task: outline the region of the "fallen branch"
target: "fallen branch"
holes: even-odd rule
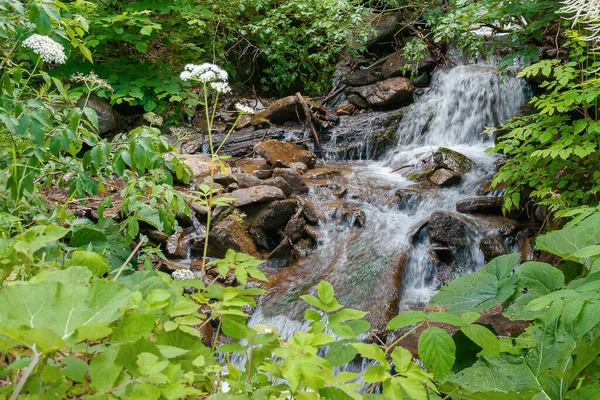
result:
[[[345,89],[349,86],[345,84],[340,87],[336,89],[321,102],[325,104],[333,98],[334,98],[345,90]],[[368,70],[376,67],[384,63],[386,59],[390,56],[385,57],[378,60],[372,64],[362,69],[364,70]]]
[[[314,125],[312,121],[312,114],[309,105],[298,91],[295,95],[303,108],[305,115],[304,127],[305,131],[309,127],[313,135],[318,152],[321,157],[323,156],[323,152],[319,137]]]

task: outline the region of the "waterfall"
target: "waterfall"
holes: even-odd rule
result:
[[[374,329],[382,330],[389,319],[399,312],[424,306],[441,284],[430,256],[431,243],[424,233],[415,228],[435,211],[454,211],[458,200],[476,196],[482,183],[492,177],[495,157],[484,152],[491,144],[491,139],[482,134],[485,127],[498,125],[518,112],[528,95],[525,83],[514,76],[500,74],[495,67],[475,64],[437,71],[433,76],[431,87],[406,109],[397,128],[398,143],[381,160],[345,164],[343,176],[328,186],[313,186],[308,198],[327,214],[319,226],[322,236],[315,251],[295,265],[284,269],[275,278],[251,319],[250,324],[264,323],[273,325],[288,337],[296,329],[307,329],[307,324],[302,321],[305,305],[297,296],[307,293],[315,294],[318,281],[327,280],[334,286],[338,300],[346,306],[366,311]],[[473,168],[465,174],[460,185],[422,190],[407,176],[427,160],[442,145],[463,154],[473,161]],[[457,263],[453,273],[457,275],[478,269],[484,263],[483,254],[476,245],[458,252]],[[414,190],[417,196],[407,201],[398,201],[397,189]],[[344,124],[343,120],[333,137],[331,149]],[[358,117],[364,123],[364,114]],[[370,134],[366,128],[365,138]],[[342,185],[345,193],[340,195]]]

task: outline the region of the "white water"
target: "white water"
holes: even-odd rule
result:
[[[323,235],[316,251],[275,282],[274,287],[263,298],[262,303],[251,318],[250,324],[264,323],[273,325],[286,336],[299,329],[306,329],[307,325],[301,321],[305,304],[295,300],[300,294],[314,293],[319,280],[327,280],[334,285],[338,299],[347,306],[368,311],[384,324],[386,316],[382,309],[390,298],[390,289],[400,290],[399,312],[423,306],[437,290],[440,284],[435,275],[435,267],[428,257],[429,241],[425,234],[414,246],[409,234],[415,224],[438,210],[454,211],[456,202],[462,199],[477,196],[477,188],[493,174],[494,157],[484,153],[491,143],[489,138],[482,134],[485,127],[495,126],[517,113],[527,98],[525,82],[513,77],[500,75],[493,66],[467,65],[435,73],[431,88],[406,110],[398,129],[399,143],[382,161],[357,164],[348,178],[346,201],[360,208],[367,218],[364,228],[354,228],[351,221],[343,223],[330,214],[319,227]],[[422,199],[399,205],[393,202],[395,191],[400,188],[408,188],[416,184],[405,177],[431,156],[440,146],[448,147],[465,155],[474,161],[475,165],[458,186],[441,189]],[[479,268],[483,263],[483,255],[476,246],[461,252],[455,274],[460,274]],[[335,189],[315,188],[311,190],[310,199],[325,212],[331,207],[326,204],[336,200]],[[404,267],[400,289],[393,275],[397,258],[410,253]],[[399,172],[392,172],[398,167],[405,167]]]

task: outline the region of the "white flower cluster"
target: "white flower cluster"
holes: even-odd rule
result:
[[[218,93],[223,94],[231,92],[231,88],[227,82],[211,82],[209,85],[214,91]]]
[[[579,23],[586,25],[586,27],[591,33],[590,35],[584,38],[584,40],[594,42],[596,48],[600,48],[600,0],[565,0],[561,2],[565,5],[561,10],[562,13],[573,14],[569,19],[573,20],[573,26]]]
[[[254,114],[254,110],[252,107],[244,105],[240,103],[236,103],[235,107],[238,112],[242,114]]]
[[[66,57],[63,46],[49,37],[44,35],[34,34],[23,41],[22,46],[30,49],[41,57],[43,61],[58,64],[64,64],[66,61]]]
[[[190,270],[181,269],[179,270],[175,270],[171,275],[174,280],[196,279],[195,273]]]
[[[113,92],[115,91],[110,84],[103,79],[99,77],[92,71],[86,75],[78,72],[71,76],[71,81],[78,83],[83,83],[88,85],[94,89],[102,88]]]
[[[185,81],[193,79],[202,83],[219,82],[227,82],[228,78],[227,72],[222,69],[214,64],[208,63],[204,63],[199,65],[191,64],[187,64],[184,69],[184,71],[180,73],[180,78]]]
[[[149,112],[144,114],[143,115],[143,119],[150,123],[151,125],[158,126],[162,126],[163,122],[164,122],[162,117],[153,112]]]

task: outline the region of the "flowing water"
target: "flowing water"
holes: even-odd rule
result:
[[[485,127],[495,126],[517,113],[527,98],[527,88],[523,81],[511,76],[500,75],[494,67],[483,65],[463,65],[433,74],[431,87],[406,109],[398,128],[398,144],[379,161],[350,162],[343,165],[344,174],[331,183],[313,184],[309,198],[326,216],[319,226],[322,236],[315,251],[302,261],[279,272],[251,319],[250,324],[265,323],[274,325],[285,335],[307,327],[302,321],[305,304],[297,300],[299,295],[315,291],[319,281],[326,280],[333,284],[340,304],[370,312],[367,316],[376,330],[382,330],[389,319],[399,312],[424,306],[440,286],[436,268],[428,255],[431,245],[425,231],[418,232],[419,222],[439,210],[455,211],[457,201],[478,195],[479,187],[493,175],[495,158],[485,153],[492,141],[482,133]],[[465,175],[459,186],[430,189],[407,201],[399,201],[395,193],[399,189],[411,189],[416,184],[406,177],[425,165],[439,146],[448,147],[474,160],[474,168]],[[457,253],[454,274],[458,275],[479,268],[483,263],[483,254],[475,245]],[[327,148],[334,148],[335,143],[328,143]],[[365,147],[369,135],[365,131]]]

